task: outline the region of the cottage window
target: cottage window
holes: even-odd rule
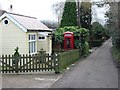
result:
[[[29,37],[29,53],[31,54],[35,54],[36,52],[36,35],[34,34],[30,34]]]
[[[44,40],[46,38],[44,36],[40,36],[39,39],[40,40]]]
[[[9,24],[9,20],[8,19],[4,19],[3,22],[4,25],[8,25]]]

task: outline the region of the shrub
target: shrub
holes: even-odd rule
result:
[[[105,30],[101,24],[97,22],[95,22],[92,24],[91,33],[92,35],[94,40],[98,40],[102,39],[102,36],[103,38],[106,34],[106,31]]]
[[[102,40],[91,40],[90,42],[89,40],[90,47],[98,47],[102,45]]]
[[[82,47],[82,55],[87,56],[89,53],[89,46],[88,42],[85,42]]]
[[[89,32],[89,30],[84,28],[79,28],[75,26],[65,26],[67,27],[59,28],[54,32],[54,35],[55,41],[61,43],[61,47],[62,46],[63,40],[64,39],[63,34],[64,32],[69,31],[74,33],[75,41],[75,48],[80,48],[81,43],[83,43],[88,40]],[[80,43],[79,36],[81,38],[81,42]]]
[[[120,49],[119,49],[114,46],[112,48],[112,54],[115,61],[117,65],[117,67],[119,67],[120,69]]]
[[[59,72],[66,68],[70,65],[79,60],[80,56],[80,52],[79,49],[75,49],[77,50],[71,50],[68,52],[66,52],[58,53],[58,61],[59,59],[58,66],[58,71],[56,72]]]

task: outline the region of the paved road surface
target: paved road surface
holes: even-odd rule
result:
[[[111,56],[111,40],[108,40],[104,45],[99,48],[91,54],[85,59],[76,64],[76,66],[72,68],[61,77],[61,79],[60,79],[51,87],[54,88],[118,88],[118,71],[113,62],[113,60]]]
[[[48,88],[52,86],[51,85],[57,81],[61,76],[61,74],[54,74],[54,72],[52,73],[53,72],[48,73],[50,72],[45,73],[47,72],[42,72],[40,73],[26,74],[14,75],[16,74],[3,74],[2,77],[2,88]],[[33,89],[29,89],[31,90]]]

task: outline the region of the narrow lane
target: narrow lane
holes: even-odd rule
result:
[[[108,41],[104,43],[104,45],[100,47],[86,58],[78,63],[77,63],[75,67],[72,68],[61,77],[61,79],[60,79],[51,87],[54,88],[118,88],[118,71],[113,62],[113,59],[111,53],[111,46],[112,48],[111,40],[108,40]]]

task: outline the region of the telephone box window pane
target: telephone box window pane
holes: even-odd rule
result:
[[[70,45],[70,39],[68,39],[70,38],[66,39],[66,42],[67,48],[71,48]]]

